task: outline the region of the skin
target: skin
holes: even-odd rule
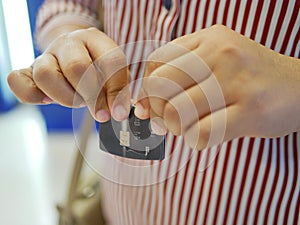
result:
[[[34,62],[31,67],[19,70],[12,71],[8,77],[8,83],[15,94],[23,103],[42,104],[48,104],[54,102],[69,107],[80,107],[87,106],[94,118],[101,122],[107,121],[111,115],[118,121],[124,120],[128,116],[130,108],[130,96],[128,86],[128,72],[126,62],[126,57],[122,51],[115,42],[102,32],[95,28],[81,29],[77,29],[73,27],[67,27],[68,31],[75,29],[75,31],[65,33],[58,35],[60,30],[52,34],[54,41],[50,43],[47,49]]]
[[[300,130],[300,63],[299,59],[288,57],[275,52],[221,25],[214,26],[179,38],[158,49],[149,56],[149,61],[146,67],[146,77],[136,110],[136,114],[141,118],[153,117],[158,118],[151,126],[159,133],[163,133],[167,130],[176,135],[183,135],[186,142],[192,147],[200,150],[241,136],[264,137],[278,137]],[[215,98],[208,98],[221,91],[222,95],[216,94]],[[197,113],[186,113],[195,111]]]
[[[159,134],[169,131],[176,135],[182,135],[187,143],[192,147],[200,150],[240,136],[269,137],[278,137],[300,130],[300,60],[282,55],[271,50],[221,25],[216,25],[211,27],[179,38],[158,49],[151,54],[146,65],[145,76],[139,98],[136,102],[136,115],[142,119],[152,117],[151,124],[153,131]],[[128,74],[125,55],[109,37],[94,28],[89,28],[64,34],[55,39],[44,52],[29,68],[11,72],[8,78],[9,85],[18,98],[24,103],[43,104],[54,102],[70,107],[79,107],[87,105],[93,116],[100,122],[107,121],[111,116],[120,121],[126,118],[129,112],[130,100],[129,91],[127,87],[128,79]]]

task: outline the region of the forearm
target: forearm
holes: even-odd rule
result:
[[[38,43],[38,45],[39,49],[43,52],[50,44],[51,42],[59,36],[65,33],[67,33],[80,29],[88,28],[87,26],[83,26],[72,24],[68,24],[70,25],[65,25],[54,28],[48,31]]]
[[[101,18],[100,13],[101,5],[102,5],[100,0],[85,1],[77,0],[68,1],[52,0],[46,0],[40,9],[38,13],[36,25],[35,36],[35,42],[37,47],[42,51],[43,51],[48,47],[51,42],[61,34],[71,32],[78,29],[82,29],[90,27],[94,27],[101,28],[100,22]]]

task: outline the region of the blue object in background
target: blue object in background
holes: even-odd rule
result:
[[[2,1],[0,1],[0,112],[4,112],[7,111],[12,108],[17,104],[17,100],[12,93],[9,88],[7,82],[7,76],[11,69],[10,54],[9,56],[8,42],[5,27],[4,16],[2,4]]]
[[[32,41],[33,39],[34,40],[34,33],[36,22],[36,17],[38,10],[42,4],[43,4],[44,0],[27,0],[28,11],[30,23],[31,30],[32,36]],[[34,54],[36,58],[38,56],[40,55],[40,51],[37,49],[35,44],[34,41],[33,41],[34,50]]]
[[[72,109],[68,108],[58,105],[53,104],[51,105],[43,105],[39,106],[39,108],[41,112],[45,119],[47,127],[47,130],[51,132],[64,131],[72,131],[73,129],[72,118]],[[32,37],[32,41],[33,39],[34,40],[34,35],[36,20],[36,16],[39,8],[45,0],[27,0],[28,9],[31,29]],[[34,49],[35,58],[36,57],[40,55],[40,51],[35,47]],[[84,110],[80,109],[75,109],[73,110],[78,110],[84,112]],[[33,41],[33,46],[36,46],[35,45]]]

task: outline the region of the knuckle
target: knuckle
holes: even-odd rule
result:
[[[97,32],[102,33],[100,30],[94,27],[90,27],[86,29],[88,32],[93,32],[91,33]]]
[[[59,36],[57,39],[59,41],[65,41],[71,38],[73,33],[72,32],[68,33],[69,32],[65,33],[64,33],[60,35]]]
[[[212,26],[205,31],[211,37],[210,41],[220,53],[229,57],[231,56],[235,57],[236,56],[240,56],[243,51],[243,47],[239,46],[239,42],[236,36],[236,32],[235,32],[231,29],[225,26],[220,24],[217,24]],[[222,37],[223,40],[221,44],[220,42],[220,38],[218,37]]]
[[[122,97],[127,94],[128,94],[128,87],[126,86],[126,82],[124,79],[124,82],[110,82],[110,83],[106,85],[107,92],[107,96],[112,97]]]
[[[209,30],[214,33],[219,35],[216,36],[221,36],[226,40],[222,42],[222,44],[219,43],[219,39],[218,38],[214,38],[213,40],[213,44],[218,47],[217,48],[218,54],[220,57],[225,57],[231,60],[237,60],[240,62],[244,60],[245,58],[245,52],[244,48],[240,45],[240,41],[237,41],[237,39],[234,31],[223,25],[217,24],[218,25],[213,25]]]
[[[143,86],[145,91],[149,96],[158,98],[162,100],[167,100],[168,98],[167,92],[161,91],[166,89],[166,80],[165,80],[161,78],[156,74],[153,76],[151,76],[143,79]]]
[[[230,58],[230,60],[234,60],[240,62],[242,62],[244,58],[243,50],[237,45],[231,41],[232,42],[227,42],[227,44],[223,45],[219,51],[220,51],[220,55],[222,55],[222,57]]]
[[[51,42],[49,46],[45,52],[55,52],[55,49],[59,47],[59,46],[63,46],[67,45],[72,42],[73,38],[74,40],[74,36],[73,32],[69,33],[65,33],[61,34],[52,42]]]
[[[215,24],[211,26],[211,29],[214,30],[223,31],[228,29],[230,29],[225,26],[226,25],[220,24]]]
[[[146,70],[149,74],[150,73],[155,70],[160,66],[161,66],[163,62],[162,61],[159,52],[158,54],[158,50],[157,50],[153,52],[149,55],[149,56],[147,60],[146,66]]]
[[[69,40],[78,39],[76,38],[80,39],[80,36],[86,32],[87,32],[87,29],[78,29],[70,32],[64,33],[61,35],[59,37],[64,40]]]
[[[42,66],[35,67],[33,71],[33,78],[34,82],[38,83],[42,83],[47,82],[48,77],[52,74],[52,68],[48,67],[50,66],[44,65],[40,65]]]
[[[65,68],[63,68],[65,75],[70,77],[71,76],[76,79],[76,80],[81,78],[82,76],[87,70],[91,64],[92,63],[83,62],[82,59],[74,59],[70,60]]]
[[[123,69],[126,69],[127,71],[127,63],[125,54],[118,48],[116,48],[98,58],[95,64],[99,67],[100,71],[103,71],[106,76],[111,76],[117,72]]]
[[[118,70],[126,68],[127,65],[125,56],[122,54],[108,54],[103,57],[103,67],[105,70],[106,71],[110,71],[112,70],[114,72],[118,71]],[[115,70],[117,71],[114,71]]]
[[[161,64],[161,63],[153,61],[148,61],[146,64],[146,71],[149,75],[151,73],[158,68]]]
[[[172,121],[180,121],[180,119],[178,115],[178,113],[174,105],[169,102],[167,103],[166,104],[164,110],[164,117],[165,117],[171,120]]]

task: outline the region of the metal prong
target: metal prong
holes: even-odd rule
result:
[[[127,120],[125,120],[121,122],[120,139],[120,145],[124,147],[125,145],[125,147],[129,147],[130,145],[130,133],[127,128],[128,128]]]

